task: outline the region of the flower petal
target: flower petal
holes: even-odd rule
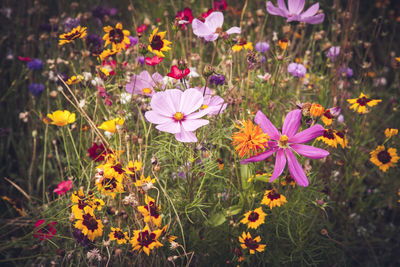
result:
[[[297,132],[301,123],[301,120],[302,112],[299,108],[288,113],[284,121],[282,129],[282,134],[285,135],[290,138],[290,137],[294,136]]]
[[[157,129],[161,131],[162,131],[174,134],[181,132],[181,126],[179,122],[175,122],[175,121],[173,122],[169,122],[162,124],[157,125],[156,128]]]
[[[289,143],[306,143],[322,135],[324,131],[324,127],[318,124],[315,125],[298,133],[294,136],[289,138]]]
[[[280,176],[285,168],[286,164],[286,158],[285,154],[284,149],[279,149],[276,155],[276,158],[274,170],[270,179],[269,182],[273,182],[276,178]]]
[[[215,33],[216,29],[220,27],[222,27],[224,21],[224,17],[222,12],[213,12],[207,17],[206,18],[204,23],[209,30],[213,33]]]
[[[236,27],[232,27],[225,32],[229,35],[234,34],[241,34],[241,30],[240,28],[235,26]]]
[[[309,183],[304,171],[302,167],[291,150],[290,149],[286,149],[286,153],[289,171],[293,178],[298,184],[300,186],[306,187]]]
[[[208,29],[208,28],[204,23],[197,19],[194,19],[192,22],[193,33],[197,36],[199,37],[203,37],[215,33]]]
[[[212,34],[204,36],[203,36],[206,41],[216,41],[214,40],[218,39],[219,35],[217,34]]]
[[[181,131],[180,133],[176,133],[175,136],[176,140],[180,141],[181,142],[197,142],[197,138],[193,132],[191,132]]]
[[[329,152],[323,149],[307,145],[297,144],[292,144],[294,145],[290,145],[290,146],[294,151],[303,156],[314,159],[319,159],[327,157],[329,154]]]
[[[176,109],[174,106],[172,102],[167,95],[167,91],[163,92],[160,92],[155,94],[152,98],[150,104],[151,108],[158,113],[167,116],[171,116],[171,117],[176,113]]]
[[[273,154],[274,152],[278,150],[278,147],[276,147],[271,149],[270,149],[255,156],[251,157],[247,159],[242,160],[240,163],[243,164],[247,164],[251,162],[256,162],[261,161],[267,158]]]
[[[302,19],[300,20],[303,22],[305,22],[311,24],[319,24],[323,22],[324,20],[325,14],[321,13],[323,14],[320,14],[313,16]]]
[[[284,17],[286,17],[287,13],[283,12],[285,11],[280,8],[276,7],[271,3],[273,2],[268,1],[267,4],[267,12],[271,14],[272,15],[278,15]]]
[[[276,127],[272,124],[268,118],[260,111],[259,110],[256,114],[254,121],[258,124],[259,124],[264,133],[266,133],[274,140],[279,140],[280,136],[280,134]]]
[[[196,89],[192,88],[185,90],[181,96],[179,111],[183,113],[184,115],[188,115],[192,113],[200,108],[203,102],[203,97],[201,93]]]
[[[150,122],[154,124],[164,124],[169,122],[172,123],[175,121],[170,117],[165,116],[153,110],[149,111],[148,110],[145,114],[145,118]]]
[[[304,9],[305,1],[306,0],[288,0],[288,5],[289,13],[296,14],[300,14],[303,9]]]
[[[194,131],[200,127],[201,127],[208,124],[209,122],[208,120],[200,119],[194,119],[190,120],[187,120],[181,121],[183,129],[186,131]]]
[[[301,17],[302,19],[313,16],[318,12],[319,8],[319,3],[316,3],[310,7],[304,12],[301,15]]]
[[[284,12],[284,16],[286,16],[289,12],[286,5],[284,0],[279,0],[277,1],[278,5],[279,9],[280,9]]]

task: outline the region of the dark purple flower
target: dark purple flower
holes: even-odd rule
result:
[[[34,96],[38,96],[44,89],[44,85],[40,83],[38,84],[39,83],[34,83],[30,85],[29,86],[29,90]]]
[[[140,65],[144,65],[145,61],[145,57],[143,56],[138,56],[136,59]]]
[[[269,50],[270,46],[267,42],[258,42],[257,44],[256,42],[255,48],[258,52],[265,53]]]
[[[104,8],[100,6],[97,7],[92,10],[92,13],[93,17],[100,19],[103,19],[104,16],[108,15],[108,9]]]
[[[287,18],[287,22],[297,21],[312,24],[319,24],[323,22],[325,15],[323,14],[317,14],[319,7],[319,2],[313,5],[304,12],[303,11],[305,3],[305,0],[288,0],[288,9],[284,1],[285,0],[278,0],[278,7],[275,7],[269,0],[267,3],[267,12],[272,15],[276,15],[281,16]]]
[[[92,54],[92,55],[96,56],[100,54],[102,51],[104,46],[104,42],[102,38],[98,35],[94,34],[89,34],[86,39],[86,43],[89,50]]]
[[[334,46],[330,48],[327,54],[328,59],[329,57],[332,62],[335,62],[340,53],[340,46]]]
[[[222,74],[218,74],[214,75],[211,75],[210,79],[209,80],[210,84],[213,84],[217,86],[219,85],[223,85],[225,82],[225,76]]]
[[[63,25],[65,29],[66,33],[67,32],[80,25],[80,19],[78,18],[74,18],[68,17],[63,23]]]
[[[130,46],[133,46],[137,44],[138,42],[138,37],[134,36],[136,37],[130,36],[128,36],[128,37],[130,41]]]
[[[304,77],[307,71],[305,66],[301,64],[294,63],[290,63],[288,66],[288,69],[287,69],[290,74],[296,77]]]
[[[82,231],[76,228],[74,228],[73,233],[73,235],[75,239],[77,242],[78,243],[84,247],[89,246],[87,245],[91,244],[90,240],[82,233]]]
[[[33,59],[27,63],[27,67],[32,70],[41,70],[43,66],[43,64],[41,60],[37,58]]]

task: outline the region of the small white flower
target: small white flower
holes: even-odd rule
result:
[[[86,103],[85,99],[81,99],[83,100],[80,100],[79,105],[80,108],[83,108],[84,107]]]
[[[130,103],[130,102],[132,98],[132,94],[126,92],[122,92],[124,93],[121,93],[120,98],[120,100],[122,104],[126,104]]]
[[[200,77],[200,76],[195,67],[189,67],[190,71],[190,74],[189,72],[188,77],[193,78],[195,78]]]
[[[269,78],[270,80],[271,74],[267,73],[263,74],[265,75],[257,75],[258,78],[266,82],[268,82]]]
[[[95,86],[103,86],[104,88],[104,83],[102,79],[99,77],[95,77],[91,82],[92,85]]]
[[[90,80],[92,78],[92,74],[89,72],[83,72],[82,74],[86,82]]]

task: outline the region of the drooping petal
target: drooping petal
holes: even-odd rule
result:
[[[319,3],[316,3],[310,7],[304,12],[301,15],[301,17],[302,19],[313,16],[318,12],[319,8]]]
[[[293,178],[297,183],[299,185],[304,187],[308,186],[309,183],[304,171],[302,167],[291,150],[290,149],[286,149],[285,153],[286,153],[289,171]]]
[[[229,35],[234,34],[241,34],[241,30],[240,28],[235,26],[236,27],[232,27],[225,32]]]
[[[289,143],[306,143],[322,135],[324,131],[324,127],[318,124],[315,125],[298,133],[294,136],[289,138]]]
[[[275,140],[279,140],[280,136],[280,134],[276,127],[272,124],[268,118],[260,111],[259,110],[256,114],[254,121],[258,124],[259,124],[264,133],[267,133],[270,137],[271,139]]]
[[[175,136],[176,139],[181,142],[197,142],[197,138],[193,132],[189,132],[183,131],[182,132],[176,133]]]
[[[288,5],[289,13],[296,14],[300,14],[303,9],[304,9],[305,1],[306,0],[288,0]]]
[[[302,112],[299,108],[288,113],[284,121],[282,129],[282,134],[285,135],[290,138],[290,137],[294,136],[297,132],[301,123],[301,120]]]
[[[284,149],[279,149],[276,155],[276,158],[274,170],[270,179],[269,182],[273,182],[276,178],[280,176],[285,168],[286,164],[286,158],[285,154]]]
[[[186,115],[190,114],[199,109],[201,106],[203,102],[203,96],[197,89],[191,88],[184,91],[181,97],[179,109],[179,111]]]
[[[185,120],[181,122],[182,124],[183,129],[186,131],[194,131],[200,127],[201,127],[208,124],[209,122],[208,120],[202,119],[194,119],[192,120]]]
[[[181,126],[179,122],[175,122],[175,121],[173,122],[169,122],[162,124],[157,125],[156,128],[157,129],[161,131],[162,131],[174,134],[181,132]]]
[[[200,37],[206,36],[215,33],[211,31],[204,23],[197,19],[194,19],[192,22],[193,33],[197,36]]]
[[[212,33],[215,33],[216,29],[220,27],[222,27],[224,19],[223,13],[221,12],[212,12],[205,20],[204,24],[205,24]]]
[[[323,22],[324,20],[325,14],[321,13],[323,14],[320,14],[313,16],[302,19],[301,21],[304,22],[311,24],[319,24]]]
[[[247,164],[251,162],[256,162],[261,161],[267,158],[273,154],[274,152],[278,150],[278,147],[277,147],[270,149],[257,155],[241,161],[241,164]]]
[[[150,122],[154,124],[162,124],[169,123],[167,122],[173,123],[174,121],[171,117],[165,116],[153,110],[149,111],[148,110],[145,114],[145,118]]]
[[[303,156],[314,159],[319,159],[327,157],[329,154],[329,152],[323,149],[307,145],[297,144],[292,144],[294,145],[290,145],[290,146],[294,151]]]

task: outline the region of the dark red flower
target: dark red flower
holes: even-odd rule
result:
[[[222,0],[220,1],[214,1],[214,10],[218,11],[222,11],[226,9],[228,5],[227,6],[226,0]]]
[[[146,31],[146,30],[148,26],[145,24],[140,25],[142,26],[137,27],[137,33],[141,33],[145,31]]]
[[[27,62],[31,61],[31,58],[27,57],[24,57],[18,56],[18,58],[20,61]]]
[[[63,195],[71,189],[72,189],[73,185],[71,180],[66,180],[68,181],[62,181],[62,182],[58,184],[57,188],[53,190],[53,192],[59,195]]]
[[[104,160],[104,158],[107,154],[111,153],[111,150],[107,149],[103,144],[98,145],[97,143],[93,143],[92,147],[88,149],[89,157],[93,159],[95,162],[99,162]]]
[[[163,60],[163,58],[162,57],[154,56],[152,58],[148,57],[145,58],[145,61],[147,65],[152,65],[150,66],[156,65],[162,62]]]
[[[54,236],[56,232],[56,229],[52,226],[57,224],[55,223],[57,222],[51,222],[46,226],[36,231],[36,232],[33,236],[36,238],[40,238],[40,240],[48,239]],[[46,221],[43,219],[41,219],[37,221],[35,225],[35,229],[42,227],[40,226]]]
[[[179,69],[176,65],[175,65],[171,67],[171,72],[166,75],[168,76],[177,79],[181,79],[189,74],[190,72],[189,68],[185,68],[183,71]]]
[[[175,18],[179,20],[178,22],[182,29],[183,30],[185,30],[187,24],[191,24],[193,20],[193,17],[192,12],[190,8],[186,8],[182,11],[178,11]]]

